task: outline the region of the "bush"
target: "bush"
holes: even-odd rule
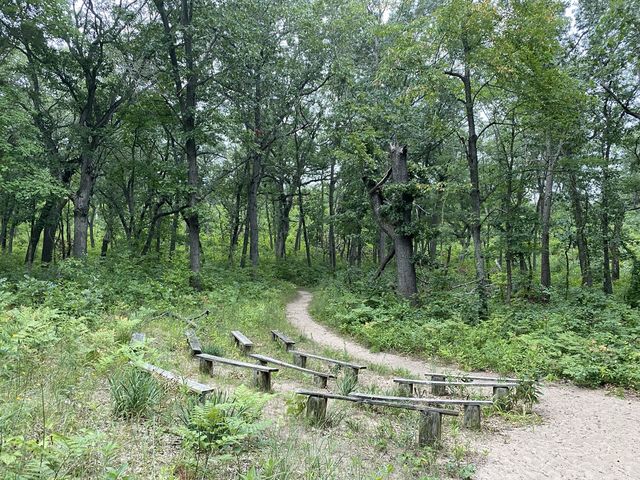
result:
[[[243,443],[267,427],[267,422],[258,422],[267,399],[267,395],[253,392],[244,387],[239,387],[233,395],[229,396],[222,391],[210,396],[208,401],[203,405],[196,405],[182,414],[183,427],[179,429],[179,433],[182,437],[185,447],[198,452],[208,452],[226,450],[235,450],[241,447]]]
[[[502,373],[534,378],[549,375],[567,378],[581,385],[594,386],[609,384],[640,389],[640,351],[636,348],[640,334],[640,312],[619,301],[596,290],[582,289],[574,291],[571,301],[557,300],[548,305],[532,304],[523,299],[515,299],[511,306],[493,305],[490,318],[475,325],[464,322],[469,305],[452,293],[447,299],[435,294],[429,302],[415,308],[393,295],[383,294],[376,288],[354,283],[349,289],[345,284],[336,283],[327,285],[315,295],[311,310],[316,317],[363,341],[374,350],[408,352],[435,356],[454,361],[468,369],[492,369]]]
[[[160,400],[163,392],[156,380],[148,373],[132,366],[128,366],[109,379],[111,391],[112,409],[114,415],[121,418],[144,417],[150,415]]]

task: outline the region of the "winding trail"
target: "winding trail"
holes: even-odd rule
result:
[[[543,423],[537,426],[515,427],[487,436],[477,448],[489,450],[486,462],[479,466],[474,480],[520,480],[524,479],[581,480],[616,480],[627,479],[640,480],[640,401],[636,398],[622,399],[608,395],[602,390],[587,390],[568,384],[544,384],[541,403],[534,408],[542,417]],[[386,353],[374,353],[353,341],[343,338],[312,319],[307,309],[313,294],[301,290],[295,300],[286,306],[286,319],[304,335],[319,344],[346,351],[355,358],[393,368],[404,368],[417,375],[438,367],[438,365],[405,356]]]

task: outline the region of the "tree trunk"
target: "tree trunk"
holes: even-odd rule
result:
[[[179,215],[176,211],[173,215],[171,227],[171,231],[169,251],[169,256],[172,257],[174,253],[176,248],[177,238],[177,232],[179,220]]]
[[[609,210],[610,206],[609,201],[610,192],[608,163],[609,159],[609,145],[607,144],[605,148],[605,161],[602,173],[602,187],[601,224],[602,246],[603,259],[602,263],[603,269],[603,290],[605,294],[613,294],[613,286],[610,265],[610,244],[609,221]]]
[[[249,258],[253,267],[257,267],[259,262],[259,233],[258,210],[258,193],[262,175],[262,157],[260,153],[255,153],[253,156],[251,177],[249,185],[247,212],[248,221],[249,243]]]
[[[406,233],[406,229],[411,223],[411,213],[413,205],[413,198],[410,193],[402,192],[402,222],[401,229],[396,229],[394,238],[396,262],[398,282],[398,292],[406,298],[413,298],[417,292],[417,284],[415,266],[413,262],[413,238],[411,234]],[[391,167],[393,180],[395,184],[405,185],[409,182],[409,178],[407,160],[407,148],[393,143],[390,148]]]
[[[101,249],[101,257],[106,257],[108,250],[109,244],[111,240],[111,233],[109,228],[107,226],[107,228],[103,237]]]
[[[480,319],[488,318],[488,289],[484,255],[482,246],[481,225],[481,204],[478,155],[477,143],[478,139],[475,124],[474,99],[471,84],[471,75],[469,65],[465,61],[465,73],[462,79],[465,93],[465,107],[468,131],[467,148],[467,156],[471,187],[470,193],[471,211],[471,217],[470,230],[474,245],[474,254],[479,304],[478,314]]]
[[[84,258],[87,253],[87,248],[89,216],[90,204],[96,177],[93,166],[93,160],[90,153],[83,153],[81,156],[81,162],[80,183],[74,199],[74,229],[73,248],[72,253],[75,258]]]
[[[310,244],[306,227],[305,216],[303,205],[303,199],[302,190],[300,185],[298,185],[298,200],[300,215],[300,221],[301,223],[300,228],[301,228],[304,240],[307,264],[310,268],[311,264]]]
[[[89,219],[89,237],[91,248],[94,249],[95,247],[94,228],[94,224],[96,216],[96,208],[95,206],[91,208],[91,213]]]
[[[578,255],[581,274],[581,281],[583,286],[591,287],[593,282],[590,264],[587,238],[585,234],[586,222],[582,204],[581,196],[578,190],[576,174],[572,172],[569,176],[568,184],[575,224],[576,224],[576,244],[578,251]]]
[[[328,243],[328,247],[329,263],[332,270],[335,271],[336,267],[336,244],[334,220],[335,220],[335,189],[336,185],[335,166],[335,159],[331,159],[328,197],[329,207],[329,220]]]
[[[541,279],[541,284],[544,290],[541,298],[545,301],[549,301],[549,294],[548,290],[551,286],[550,251],[549,247],[550,237],[550,225],[555,162],[559,153],[552,153],[551,140],[547,140],[547,161],[542,200],[541,223],[541,253],[540,257]]]

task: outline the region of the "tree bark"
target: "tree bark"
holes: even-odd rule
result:
[[[581,274],[581,282],[583,286],[591,287],[593,283],[589,257],[588,242],[585,232],[586,226],[585,214],[583,209],[581,196],[578,190],[576,174],[572,172],[569,176],[568,187],[576,228],[575,240],[578,251],[578,255]]]
[[[335,191],[336,187],[335,164],[335,159],[332,157],[330,168],[329,188],[328,192],[329,212],[328,250],[329,262],[332,271],[335,271],[336,267],[336,250],[335,225]]]
[[[407,298],[412,298],[417,292],[417,284],[415,266],[413,260],[413,236],[406,230],[410,228],[413,203],[413,196],[405,191],[401,195],[402,207],[402,224],[400,228],[396,228],[394,242],[398,281],[398,290],[401,295]],[[406,147],[393,144],[390,148],[390,154],[393,182],[396,184],[405,185],[409,183],[409,178],[407,160],[407,151]]]
[[[554,179],[554,170],[556,161],[559,154],[559,147],[557,153],[552,152],[551,140],[548,138],[546,152],[546,169],[544,183],[544,189],[542,193],[541,230],[541,253],[540,257],[541,279],[541,285],[545,290],[542,294],[542,301],[549,301],[549,292],[547,291],[551,286],[550,249],[550,224],[552,204],[552,199]]]

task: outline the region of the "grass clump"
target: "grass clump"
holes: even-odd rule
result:
[[[125,368],[108,379],[111,391],[112,409],[114,416],[121,418],[127,418],[146,417],[152,414],[155,408],[161,399],[163,391],[155,379],[148,373],[131,366]]]
[[[219,345],[215,344],[210,344],[202,347],[202,353],[214,356],[223,357],[225,356],[225,349]]]

